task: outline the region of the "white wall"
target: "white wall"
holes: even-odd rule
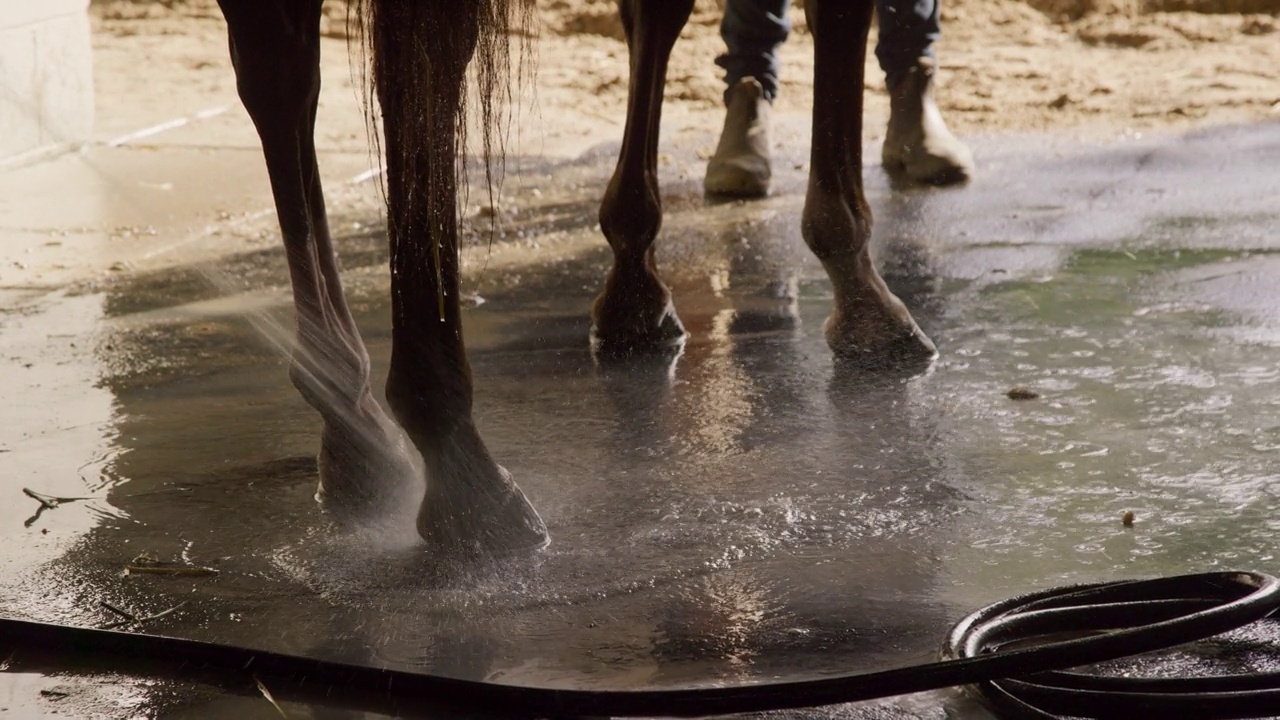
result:
[[[88,138],[92,128],[94,108],[88,0],[0,0],[0,162],[37,149],[82,141]]]

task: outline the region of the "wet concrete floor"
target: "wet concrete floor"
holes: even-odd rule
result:
[[[691,339],[675,361],[600,367],[588,352],[586,311],[609,259],[593,220],[613,148],[601,148],[571,162],[511,161],[500,243],[469,250],[468,330],[482,432],[547,520],[554,543],[532,563],[444,575],[415,550],[402,517],[357,539],[331,534],[314,503],[316,420],[288,384],[280,348],[289,338],[286,277],[278,254],[255,254],[6,305],[0,393],[9,409],[1,421],[0,610],[7,615],[98,627],[117,619],[102,601],[140,614],[179,609],[147,624],[146,631],[504,682],[598,688],[719,684],[869,670],[931,659],[951,622],[992,600],[1063,583],[1214,569],[1275,570],[1280,444],[1280,124],[1095,146],[1047,137],[989,138],[978,143],[982,175],[964,190],[892,192],[875,167],[867,173],[876,221],[876,248],[889,280],[943,353],[932,373],[906,380],[860,376],[833,363],[820,334],[831,289],[798,237],[803,172],[783,171],[776,196],[757,203],[706,204],[696,178],[668,173],[660,261]],[[22,665],[21,649],[0,679],[0,714],[190,718],[274,715],[265,699],[121,673],[57,674]],[[381,237],[352,231],[343,243],[348,282],[377,367],[385,368],[389,336]],[[900,718],[984,717],[951,692],[779,717]],[[123,567],[142,554],[218,569],[216,577],[123,575]],[[21,489],[79,499],[43,512]],[[289,717],[362,717],[288,702]],[[1014,386],[1033,388],[1040,398],[1016,402],[1005,395]]]

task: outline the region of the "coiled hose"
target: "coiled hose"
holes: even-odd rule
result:
[[[610,691],[558,689],[498,684],[343,663],[185,639],[0,618],[0,647],[102,668],[137,670],[139,660],[152,671],[180,678],[193,673],[225,683],[252,678],[270,686],[273,697],[414,715],[451,709],[510,718],[556,718],[658,716],[692,717],[840,704],[955,686],[973,685],[1001,717],[1044,719],[1064,716],[1102,718],[1238,718],[1280,715],[1280,673],[1161,679],[1096,676],[1064,670],[1202,640],[1261,620],[1280,608],[1280,579],[1254,572],[1218,572],[1140,581],[1124,581],[1056,588],[995,603],[966,616],[946,637],[942,661],[885,671],[809,680],[709,688]]]

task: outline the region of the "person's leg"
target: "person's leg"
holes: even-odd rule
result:
[[[728,50],[715,61],[726,70],[726,123],[715,153],[708,165],[705,186],[708,193],[744,197],[759,197],[767,194],[771,175],[769,149],[768,117],[770,104],[778,92],[779,64],[777,51],[786,39],[791,27],[787,12],[790,0],[727,0],[720,31]]]
[[[716,59],[716,64],[726,70],[726,105],[731,100],[730,92],[743,78],[754,78],[761,84],[766,99],[772,103],[778,91],[779,65],[777,53],[789,34],[791,26],[787,11],[791,0],[727,0],[721,25],[721,35],[728,50]]]
[[[973,162],[971,151],[949,132],[933,98],[933,89],[936,64],[933,46],[940,36],[940,0],[876,0],[876,9],[879,20],[879,38],[875,54],[885,74],[891,103],[891,114],[882,154],[882,161],[886,171],[909,181],[936,184],[953,184],[967,181],[972,174]]]
[[[886,74],[887,85],[892,86],[901,81],[906,74],[916,66],[919,59],[925,57],[934,58],[933,44],[940,38],[940,0],[876,0],[876,10],[879,21],[879,38],[875,53],[881,67]]]

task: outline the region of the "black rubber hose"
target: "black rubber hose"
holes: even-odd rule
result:
[[[1244,625],[1233,625],[1232,613],[1218,613],[1230,605],[1249,604],[1257,595],[1252,593],[1226,605],[1219,604],[1266,575],[1223,573],[1057,589],[1000,602],[976,611],[956,625],[948,637],[943,656],[955,658],[990,657],[1011,643],[1023,645],[1054,633],[1080,633],[1126,629],[1086,639],[1088,643],[1111,644],[1139,634],[1162,638],[1170,648],[1209,636],[1191,637],[1209,629],[1215,635]],[[1043,720],[1062,716],[1123,719],[1142,718],[1251,718],[1280,716],[1280,673],[1188,678],[1147,678],[1111,677],[1068,672],[1030,671],[1011,678],[990,678],[976,687],[1001,716],[1015,720]],[[1127,656],[1151,651],[1133,646]]]
[[[1280,581],[1268,575],[1246,572],[1222,572],[1143,581],[1116,582],[1048,590],[996,603],[967,616],[949,633],[941,662],[870,673],[810,680],[714,688],[612,691],[556,689],[488,683],[329,661],[192,640],[0,618],[0,643],[117,670],[122,658],[143,659],[169,668],[171,674],[220,672],[232,679],[260,679],[277,698],[413,711],[450,708],[509,717],[702,716],[840,704],[974,683],[995,708],[1013,718],[1053,718],[1062,713],[1083,717],[1172,718],[1258,717],[1280,714],[1278,678],[1233,678],[1221,685],[1197,680],[1190,691],[1176,681],[1132,680],[1050,672],[1157,650],[1207,638],[1252,623],[1280,608]]]

